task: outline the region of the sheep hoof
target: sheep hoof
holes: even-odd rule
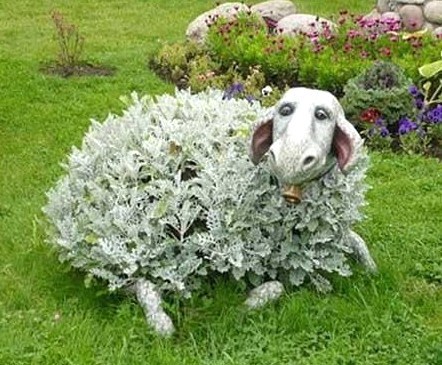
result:
[[[356,232],[350,231],[350,238],[352,247],[354,251],[354,255],[357,261],[358,261],[364,266],[366,270],[372,274],[376,274],[378,271],[377,266],[375,262],[371,256],[365,242]]]
[[[155,330],[155,332],[162,336],[168,336],[172,335],[175,329],[171,319],[164,311],[161,306],[161,302],[162,302],[160,294],[156,290],[154,284],[146,280],[140,279],[135,284],[133,288],[135,292],[137,299],[144,311],[147,323]]]
[[[262,307],[271,301],[278,299],[284,292],[284,288],[282,284],[278,281],[269,281],[257,287],[250,292],[247,300],[245,301],[245,305],[250,309],[256,309]]]

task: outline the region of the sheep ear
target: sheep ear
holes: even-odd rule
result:
[[[269,149],[273,141],[273,119],[269,119],[259,124],[255,128],[253,132],[250,151],[250,157],[252,161],[255,165],[258,164],[264,155]]]
[[[349,172],[356,162],[358,158],[360,150],[363,145],[363,141],[359,134],[351,123],[344,118],[338,120],[335,130],[333,140],[333,150],[337,158],[339,167],[343,173]]]

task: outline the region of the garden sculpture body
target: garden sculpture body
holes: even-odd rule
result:
[[[243,100],[224,100],[221,90],[211,90],[193,95],[186,91],[177,91],[175,96],[162,96],[155,100],[133,96],[134,100],[121,117],[111,116],[102,124],[95,122],[85,137],[81,148],[73,150],[66,166],[67,173],[49,193],[49,203],[44,209],[51,223],[51,241],[60,250],[60,258],[87,272],[89,276],[107,280],[110,289],[129,288],[134,291],[150,325],[160,334],[167,335],[174,331],[173,323],[161,306],[163,292],[189,296],[214,274],[225,273],[254,287],[246,301],[247,307],[256,308],[281,295],[284,287],[300,285],[307,280],[321,290],[329,290],[332,286],[322,274],[335,272],[345,277],[352,273],[347,258],[351,255],[370,271],[377,269],[362,238],[351,230],[351,225],[362,218],[359,209],[364,203],[365,186],[363,182],[368,162],[361,138],[345,117],[337,98],[327,92],[302,88],[289,89],[273,108],[266,109]],[[248,131],[254,121],[256,125],[250,138]]]

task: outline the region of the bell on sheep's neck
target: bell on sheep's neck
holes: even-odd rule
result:
[[[294,185],[287,185],[283,187],[283,190],[282,195],[286,202],[290,204],[299,204],[301,200],[302,194],[302,190],[300,186]]]

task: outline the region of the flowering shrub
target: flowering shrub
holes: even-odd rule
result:
[[[361,69],[368,67],[372,62],[380,60],[391,61],[403,68],[407,76],[417,80],[416,65],[434,59],[439,51],[440,40],[425,34],[407,34],[399,32],[400,23],[393,18],[377,19],[367,19],[360,16],[351,15],[343,10],[337,20],[339,27],[336,31],[318,32],[318,27],[322,28],[327,25],[311,23],[312,30],[304,34],[309,40],[297,53],[299,66],[298,71],[298,82],[302,84],[329,90],[338,95],[342,95],[343,88],[348,80],[358,75]]]
[[[215,59],[221,63],[222,66],[226,71],[233,63],[242,74],[248,72],[249,68],[259,65],[265,77],[267,82],[279,85],[293,84],[296,80],[297,72],[297,60],[295,56],[298,40],[279,35],[275,35],[269,32],[269,25],[253,14],[240,13],[235,20],[227,21],[221,18],[211,25],[206,43],[208,51],[212,54]]]
[[[111,115],[101,124],[95,121],[86,135],[80,149],[73,149],[66,164],[66,174],[48,194],[49,201],[44,210],[51,224],[50,240],[59,250],[61,259],[93,276],[107,280],[110,290],[129,285],[141,277],[152,281],[159,290],[168,290],[188,295],[206,279],[217,273],[225,273],[255,285],[274,277],[288,284],[299,285],[308,279],[320,290],[328,290],[330,285],[323,273],[337,273],[344,276],[351,274],[346,255],[351,252],[348,234],[350,226],[362,217],[358,210],[364,200],[365,185],[363,181],[367,163],[366,153],[361,154],[355,167],[346,177],[336,167],[319,180],[312,182],[305,188],[303,201],[295,207],[285,204],[265,162],[256,168],[248,158],[248,130],[253,122],[267,116],[268,110],[255,103],[235,99],[223,100],[223,91],[209,90],[203,93],[191,95],[188,91],[177,92],[175,96],[161,96],[156,100],[133,96],[133,102],[121,116]]]

